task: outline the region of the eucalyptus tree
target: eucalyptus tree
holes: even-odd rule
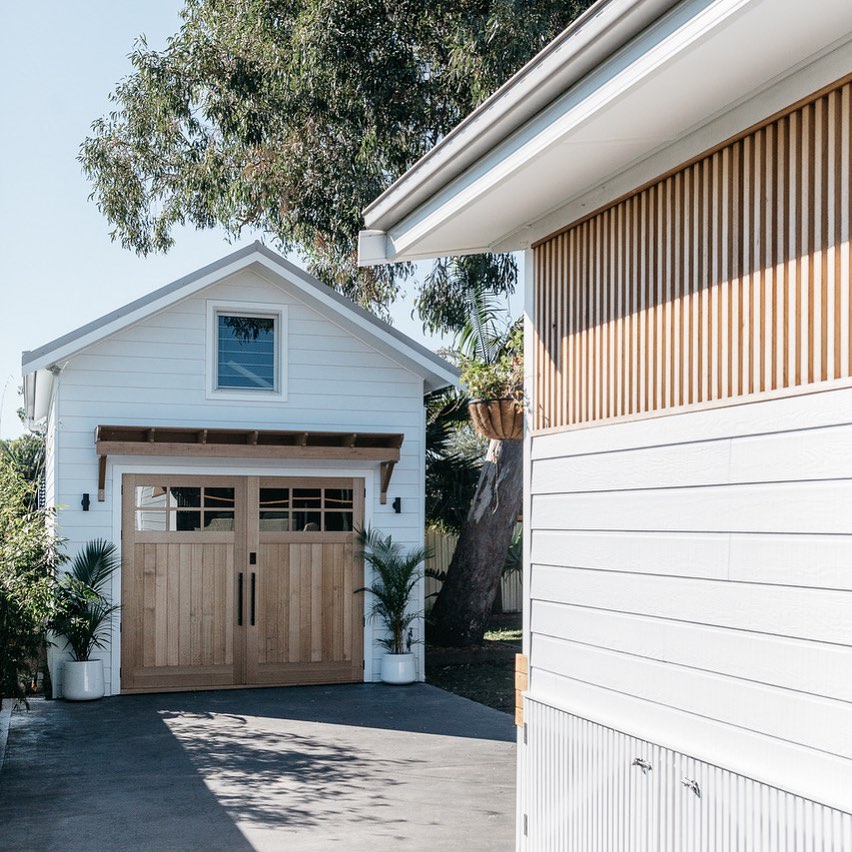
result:
[[[318,0],[186,0],[179,30],[162,50],[154,50],[141,37],[130,55],[133,70],[112,92],[113,110],[96,120],[80,151],[80,160],[92,186],[92,197],[110,223],[112,237],[139,254],[170,249],[175,226],[220,227],[235,237],[247,227],[266,235],[281,249],[299,251],[314,276],[383,316],[412,270],[410,265],[358,269],[355,254],[362,209],[553,37],[590,1],[518,0],[457,0],[453,2]],[[430,325],[441,326],[456,307],[424,299],[422,312]],[[506,262],[473,261],[468,265],[498,281]],[[450,270],[432,296],[451,301],[454,273]]]
[[[95,121],[78,157],[92,185],[92,198],[110,223],[112,238],[142,255],[171,248],[175,226],[219,227],[235,238],[247,228],[265,235],[281,250],[298,252],[312,275],[386,319],[392,303],[415,270],[411,263],[363,269],[357,266],[357,236],[363,222],[359,212],[565,27],[592,0],[461,0],[427,3],[410,0],[186,0],[179,29],[163,50],[153,50],[141,37],[130,56],[133,71],[112,92],[113,110]],[[485,287],[502,294],[515,288],[516,268],[508,256],[485,255],[437,261],[416,300],[418,315],[431,331],[456,330],[465,322],[471,287]],[[480,512],[481,539],[489,541],[488,524],[500,520],[489,510]]]

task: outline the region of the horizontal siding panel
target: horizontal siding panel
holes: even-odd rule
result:
[[[335,371],[340,375],[352,376],[356,380],[367,378],[375,382],[401,382],[408,385],[421,379],[400,367],[394,367],[392,363],[375,353],[363,352],[344,352],[333,350],[320,353],[313,350],[307,351],[293,348],[287,353],[288,369],[292,374],[299,375],[315,370],[328,373]]]
[[[121,356],[135,359],[136,369],[143,370],[148,369],[144,359],[151,357],[159,359],[173,360],[170,372],[174,372],[178,368],[183,368],[182,361],[204,361],[204,341],[200,334],[189,336],[183,336],[179,330],[174,330],[170,341],[156,344],[125,339],[124,333],[120,332],[111,338],[93,345],[86,351],[91,355],[106,357]]]
[[[623,572],[648,573],[727,580],[729,544],[727,534],[692,534],[647,532],[643,531],[625,532],[554,531],[536,529],[531,534],[531,561],[535,564]]]
[[[680,666],[583,646],[537,634],[532,640],[531,657],[531,680],[535,681],[536,669],[546,670],[564,677],[635,696],[653,702],[805,746],[841,756],[846,759],[852,758],[852,727],[849,723],[852,708],[847,702],[835,701],[728,678]]]
[[[351,380],[347,381],[316,373],[314,376],[297,377],[291,375],[288,390],[288,399],[295,396],[302,405],[313,398],[318,406],[324,404],[328,407],[336,402],[343,408],[339,400],[365,398],[380,399],[423,399],[422,384],[406,383],[394,381]]]
[[[657,574],[808,587],[852,590],[852,543],[847,536],[656,532],[652,531],[603,532],[535,530],[531,534],[531,559],[533,563],[645,574]]]
[[[538,702],[567,711],[691,755],[697,758],[843,810],[848,808],[848,790],[852,788],[852,760],[801,746],[740,727],[639,699],[629,695],[562,677],[540,669],[527,696]]]
[[[328,398],[321,395],[299,399],[298,404],[269,402],[264,405],[243,403],[236,409],[234,402],[223,400],[208,400],[196,406],[183,405],[163,406],[152,410],[150,400],[98,406],[102,415],[97,422],[109,422],[114,425],[129,424],[171,426],[187,424],[200,424],[212,428],[216,425],[226,428],[257,427],[264,423],[279,428],[327,429],[333,431],[365,428],[362,424],[375,424],[376,431],[389,431],[389,422],[384,420],[385,414],[393,416],[400,410],[399,399],[388,396],[368,399],[353,394],[338,408],[328,408]],[[62,423],[69,418],[91,419],[93,400],[62,400]],[[412,411],[410,419],[412,424],[419,421],[420,413]]]
[[[361,341],[355,337],[324,333],[319,333],[312,335],[290,335],[289,339],[291,348],[323,353],[330,350],[336,350],[342,353],[362,354],[366,352],[372,354],[378,361],[386,364],[391,361],[368,347]]]
[[[194,381],[200,376],[203,387],[205,363],[203,350],[198,349],[193,353],[194,357],[181,356],[180,371],[176,373],[176,364],[173,358],[164,353],[142,357],[128,355],[118,346],[117,351],[100,353],[90,350],[75,357],[62,375],[61,380],[63,386],[95,384],[97,386],[103,383],[106,375],[121,376],[139,374],[155,376],[162,385],[165,375],[170,379],[179,375],[192,376]]]
[[[104,359],[101,365],[104,369],[76,369],[65,373],[62,378],[63,391],[67,398],[83,398],[105,388],[113,388],[117,386],[147,390],[157,392],[167,383],[169,390],[180,390],[205,393],[205,380],[202,363],[198,372],[170,373],[166,382],[163,372],[152,370],[128,370],[118,374],[110,367],[111,359]]]
[[[110,338],[94,347],[94,351],[104,349],[109,350],[112,345],[121,347],[130,342],[152,348],[173,343],[177,332],[185,336],[188,343],[202,345],[205,339],[206,313],[201,307],[197,307],[192,311],[186,311],[171,319],[169,311],[164,311],[155,318],[142,321],[123,330],[114,338]],[[171,322],[165,321],[169,317]]]
[[[845,591],[809,589],[650,575],[638,575],[558,567],[533,565],[531,571],[531,597],[534,601],[567,602],[577,606],[641,615],[852,646],[852,594]]]
[[[574,455],[532,461],[531,494],[548,494],[619,490],[643,488],[659,488],[716,484],[729,478],[730,445],[728,441],[719,441],[647,448],[603,454]]]
[[[645,447],[689,443],[755,435],[773,434],[852,424],[852,388],[841,386],[783,398],[754,401],[748,404],[667,414],[664,420],[658,417],[612,423],[533,436],[531,454],[533,460],[598,453],[606,453]]]
[[[837,506],[852,505],[852,480],[842,480],[833,482],[807,482],[670,489],[640,491],[559,495],[532,495],[532,529],[639,530],[721,532],[792,532],[842,534],[852,534],[852,513],[839,513]]]
[[[852,423],[839,426],[741,438],[670,445],[598,454],[574,455],[557,459],[537,460],[532,463],[531,493],[565,493],[741,483],[777,482],[800,480],[827,480],[852,478]]]
[[[681,666],[852,703],[852,647],[790,639],[748,632],[577,607],[566,604],[534,601],[531,608],[530,629],[535,634],[661,662],[670,662]]]
[[[852,542],[847,536],[796,536],[792,535],[762,536],[755,535],[741,536],[731,536],[731,543],[729,575],[731,580],[747,582],[760,582],[852,590]]]

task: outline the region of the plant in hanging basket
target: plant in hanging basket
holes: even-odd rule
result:
[[[472,424],[479,433],[492,440],[513,440],[523,438],[523,328],[517,323],[492,358],[474,357],[460,358],[461,378],[471,398],[469,405]]]

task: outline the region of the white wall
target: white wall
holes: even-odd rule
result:
[[[296,287],[286,290],[252,270],[245,270],[93,346],[70,359],[59,378],[57,394],[59,414],[56,430],[56,450],[59,460],[55,501],[64,507],[58,517],[59,534],[66,537],[70,554],[91,538],[115,539],[113,472],[128,461],[118,456],[108,460],[105,502],[97,502],[97,462],[93,433],[98,424],[363,431],[403,433],[401,457],[394,471],[386,505],[379,505],[378,463],[370,468],[374,481],[372,505],[365,506],[368,519],[407,546],[421,546],[423,541],[423,495],[424,421],[422,380],[300,301]],[[206,300],[246,303],[283,303],[289,307],[287,401],[255,402],[208,399],[205,384],[206,349]],[[270,475],[281,475],[305,465],[296,460],[292,464],[268,463]],[[117,662],[107,661],[108,691],[117,692]],[[84,492],[91,493],[91,510],[86,514],[79,506]],[[371,677],[379,678],[379,654],[373,653]],[[397,495],[403,501],[401,514],[395,514],[390,504]],[[368,637],[381,634],[379,625],[368,627]],[[229,472],[240,473],[240,462],[235,462]],[[112,651],[116,661],[119,649],[114,641]],[[364,465],[351,467],[357,475]],[[151,465],[150,457],[138,462]]]
[[[533,437],[531,471],[530,696],[545,703],[848,811],[852,786],[852,424],[852,388],[837,389]]]

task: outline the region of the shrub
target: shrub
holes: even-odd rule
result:
[[[4,452],[0,454],[0,649],[0,696],[24,700],[33,662],[46,647],[46,627],[55,607],[55,568],[62,560],[57,542],[48,526],[49,511],[35,509],[38,481],[28,481],[17,466],[9,461],[14,456]]]

